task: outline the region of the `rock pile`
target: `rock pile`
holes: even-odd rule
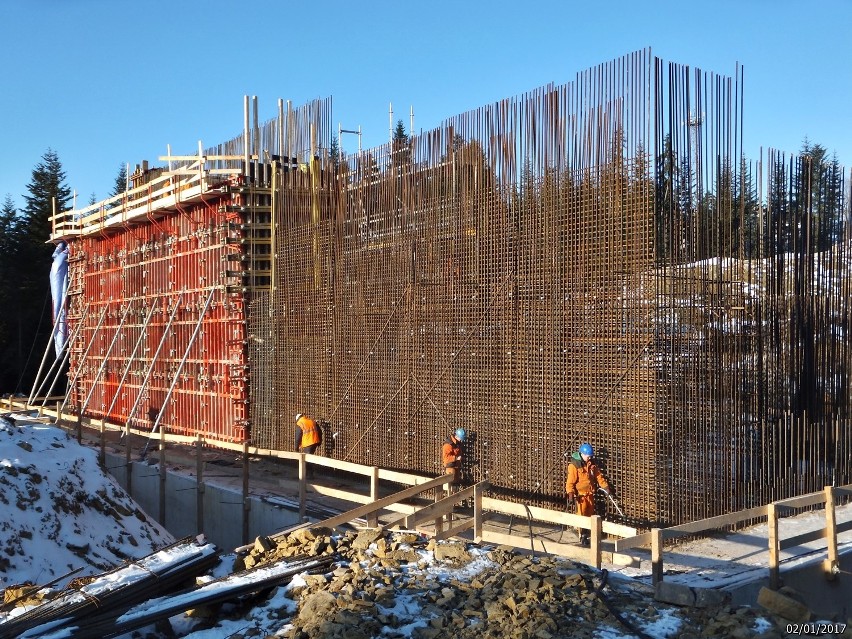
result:
[[[260,537],[249,554],[239,560],[248,567],[302,555],[338,554],[340,560],[332,573],[310,575],[289,590],[299,608],[284,636],[293,639],[366,639],[378,636],[429,639],[451,636],[457,639],[496,637],[512,639],[590,638],[609,632],[611,637],[635,637],[734,638],[783,636],[778,620],[764,616],[764,611],[747,607],[733,607],[723,603],[702,607],[678,607],[655,601],[652,587],[621,577],[608,578],[607,573],[557,557],[520,554],[507,547],[485,548],[459,542],[437,542],[414,533],[369,529],[337,535],[326,529],[301,529],[275,541]]]

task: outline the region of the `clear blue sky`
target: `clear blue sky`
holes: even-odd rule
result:
[[[572,80],[576,72],[645,47],[664,59],[732,76],[739,61],[745,69],[744,152],[755,160],[761,147],[796,152],[806,137],[835,152],[848,170],[852,161],[852,0],[746,0],[573,2],[569,0],[507,1],[323,2],[184,0],[0,0],[0,46],[3,50],[4,74],[0,106],[0,202],[9,193],[20,207],[33,169],[49,147],[57,152],[67,175],[67,184],[79,193],[78,205],[109,196],[121,163],[157,162],[169,144],[175,153],[194,153],[200,139],[207,147],[238,135],[243,127],[243,95],[258,95],[261,121],[276,116],[278,97],[299,104],[316,97],[334,97],[334,124],[363,129],[365,149],[387,141],[389,102],[408,128],[410,106],[415,110],[415,130],[432,128],[445,118],[552,82],[559,84]],[[355,136],[344,136],[344,149],[356,149]]]

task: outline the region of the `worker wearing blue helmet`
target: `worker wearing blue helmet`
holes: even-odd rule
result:
[[[461,482],[462,462],[462,444],[466,439],[466,431],[462,428],[457,428],[444,442],[442,448],[442,463],[445,470],[445,474],[453,474],[452,484],[457,484]]]
[[[575,505],[577,514],[589,517],[595,514],[595,506],[594,493],[599,489],[609,495],[609,483],[593,459],[594,451],[590,443],[584,442],[580,446],[577,452],[573,453],[567,468],[567,478],[566,482],[567,504],[569,508]],[[581,545],[589,545],[590,530],[581,527],[579,531]]]

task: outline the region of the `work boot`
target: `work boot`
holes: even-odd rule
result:
[[[587,547],[590,546],[590,537],[589,533],[581,533],[580,538],[580,544]]]

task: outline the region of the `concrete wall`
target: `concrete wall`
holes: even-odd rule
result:
[[[207,539],[226,552],[251,541],[261,535],[268,535],[299,523],[298,512],[281,505],[256,497],[249,497],[250,509],[248,513],[248,539],[243,539],[244,510],[241,492],[209,481],[204,483],[203,522],[202,531],[197,529],[197,484],[195,478],[167,470],[165,491],[166,497],[165,513],[160,513],[160,485],[159,466],[133,460],[131,464],[132,477],[130,494],[146,514],[158,521],[173,535],[178,538],[197,534],[203,532]],[[127,489],[127,472],[123,455],[106,454],[106,466],[122,487]]]

